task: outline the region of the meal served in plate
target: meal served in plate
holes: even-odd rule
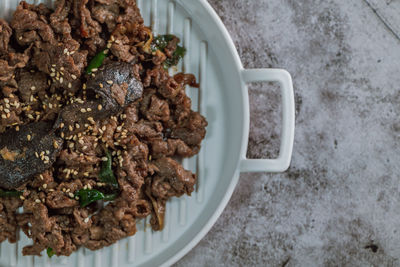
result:
[[[185,85],[197,86],[194,75],[181,73],[171,77],[167,69],[178,64],[186,51],[179,44],[179,39],[172,35],[153,36],[151,30],[145,25],[134,0],[57,0],[53,11],[44,5],[31,5],[21,1],[9,24],[0,18],[0,241],[16,242],[19,228],[34,242],[23,248],[23,255],[40,255],[43,250],[49,255],[69,255],[81,246],[94,250],[110,245],[123,238],[136,234],[136,220],[150,216],[153,230],[162,230],[166,200],[193,192],[197,176],[182,167],[178,160],[197,154],[206,133],[207,120],[191,108],[191,101],[185,93]]]

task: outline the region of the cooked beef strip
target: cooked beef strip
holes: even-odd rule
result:
[[[9,25],[5,20],[1,19],[0,20],[0,57],[5,54],[7,54],[10,40],[10,38],[12,34],[12,30]]]

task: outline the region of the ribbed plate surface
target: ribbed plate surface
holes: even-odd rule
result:
[[[227,124],[225,102],[229,104],[229,93],[223,92],[221,79],[223,72],[217,60],[217,54],[213,53],[198,22],[194,22],[189,14],[195,10],[186,11],[180,3],[185,1],[163,0],[137,0],[146,24],[151,26],[156,33],[172,33],[180,37],[188,52],[183,62],[178,67],[179,71],[194,73],[200,82],[201,89],[187,88],[187,94],[191,97],[194,110],[198,110],[208,119],[209,123],[207,136],[199,156],[183,160],[184,167],[198,173],[198,187],[191,197],[183,197],[179,199],[172,199],[167,205],[165,229],[161,232],[153,232],[148,226],[148,219],[138,222],[138,231],[135,236],[120,241],[114,245],[95,252],[84,249],[80,250],[69,257],[54,257],[50,260],[46,255],[42,257],[23,257],[21,253],[22,247],[31,243],[21,231],[21,240],[16,244],[2,243],[0,251],[0,266],[19,266],[23,267],[56,266],[108,267],[127,266],[154,266],[164,262],[176,253],[174,248],[183,246],[189,242],[188,236],[195,231],[199,232],[208,219],[201,215],[206,213],[208,205],[213,205],[220,200],[210,199],[216,191],[224,195],[226,188],[218,188],[218,180],[223,180],[224,166],[224,160],[229,157],[224,153],[229,153],[229,145],[226,138],[230,133]],[[0,0],[0,17],[9,19],[18,4],[19,0]],[[43,3],[51,5],[52,0],[44,1],[32,0],[28,3]],[[223,186],[227,187],[232,176],[226,178]],[[235,119],[230,118],[230,123]]]

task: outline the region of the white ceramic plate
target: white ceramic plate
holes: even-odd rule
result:
[[[291,77],[285,70],[265,69],[247,70],[243,68],[235,48],[226,29],[210,5],[204,0],[138,0],[138,4],[147,25],[151,25],[156,33],[172,33],[180,37],[188,53],[179,69],[195,74],[201,85],[200,89],[187,88],[187,93],[192,99],[193,109],[200,111],[208,120],[207,135],[199,155],[190,159],[185,159],[183,163],[185,167],[197,173],[198,177],[197,190],[191,196],[172,200],[167,204],[165,229],[161,232],[153,232],[144,220],[138,223],[138,231],[135,236],[120,241],[114,245],[95,252],[85,249],[81,249],[69,257],[54,257],[50,259],[43,253],[44,257],[22,257],[21,248],[31,242],[21,233],[21,240],[16,244],[1,243],[0,266],[71,266],[94,267],[111,266],[115,267],[142,266],[167,266],[173,264],[197,244],[211,228],[227,204],[237,183],[240,172],[255,172],[259,171],[278,172],[286,170],[290,164],[294,134],[294,101]],[[275,81],[280,83],[282,90],[282,130],[280,156],[276,159],[268,159],[250,160],[246,158],[249,128],[249,106],[247,83],[258,81]],[[19,1],[15,0],[0,0],[0,16],[9,18]],[[44,2],[51,5],[52,1],[31,1],[26,2],[35,3]]]

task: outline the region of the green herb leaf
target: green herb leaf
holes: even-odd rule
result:
[[[99,176],[99,180],[102,182],[109,184],[114,188],[118,188],[119,186],[116,178],[113,172],[112,167],[112,156],[110,152],[108,151],[106,151],[106,153],[107,161],[103,161],[101,170],[100,171]]]
[[[47,247],[47,254],[49,258],[50,258],[56,254],[50,246],[48,249]]]
[[[98,68],[102,65],[104,60],[106,57],[106,55],[103,50],[94,57],[90,62],[86,70],[87,75],[88,74],[91,74],[93,69]]]
[[[171,58],[167,58],[164,63],[164,68],[167,69],[173,66],[174,66],[178,65],[179,61],[184,57],[186,53],[186,49],[185,48],[178,45]]]
[[[162,51],[167,47],[169,42],[173,40],[176,36],[168,34],[166,35],[160,35],[154,38],[154,39],[151,46],[152,53],[158,50]],[[179,61],[184,57],[186,53],[186,49],[183,47],[178,45],[171,58],[167,58],[164,63],[164,68],[167,69],[173,66],[174,66],[178,65]]]
[[[18,197],[23,193],[20,191],[14,191],[16,190],[9,191],[5,191],[1,189],[0,190],[0,197]]]
[[[170,41],[172,41],[175,36],[173,35],[168,34],[166,35],[160,35],[154,38],[152,44],[151,43],[151,48],[152,52],[159,50],[163,51],[167,46]]]
[[[97,190],[93,189],[81,189],[75,193],[75,196],[78,196],[79,198],[80,203],[81,207],[85,207],[90,204],[98,200],[102,200],[109,201],[113,200],[116,198],[117,194],[105,194]]]

